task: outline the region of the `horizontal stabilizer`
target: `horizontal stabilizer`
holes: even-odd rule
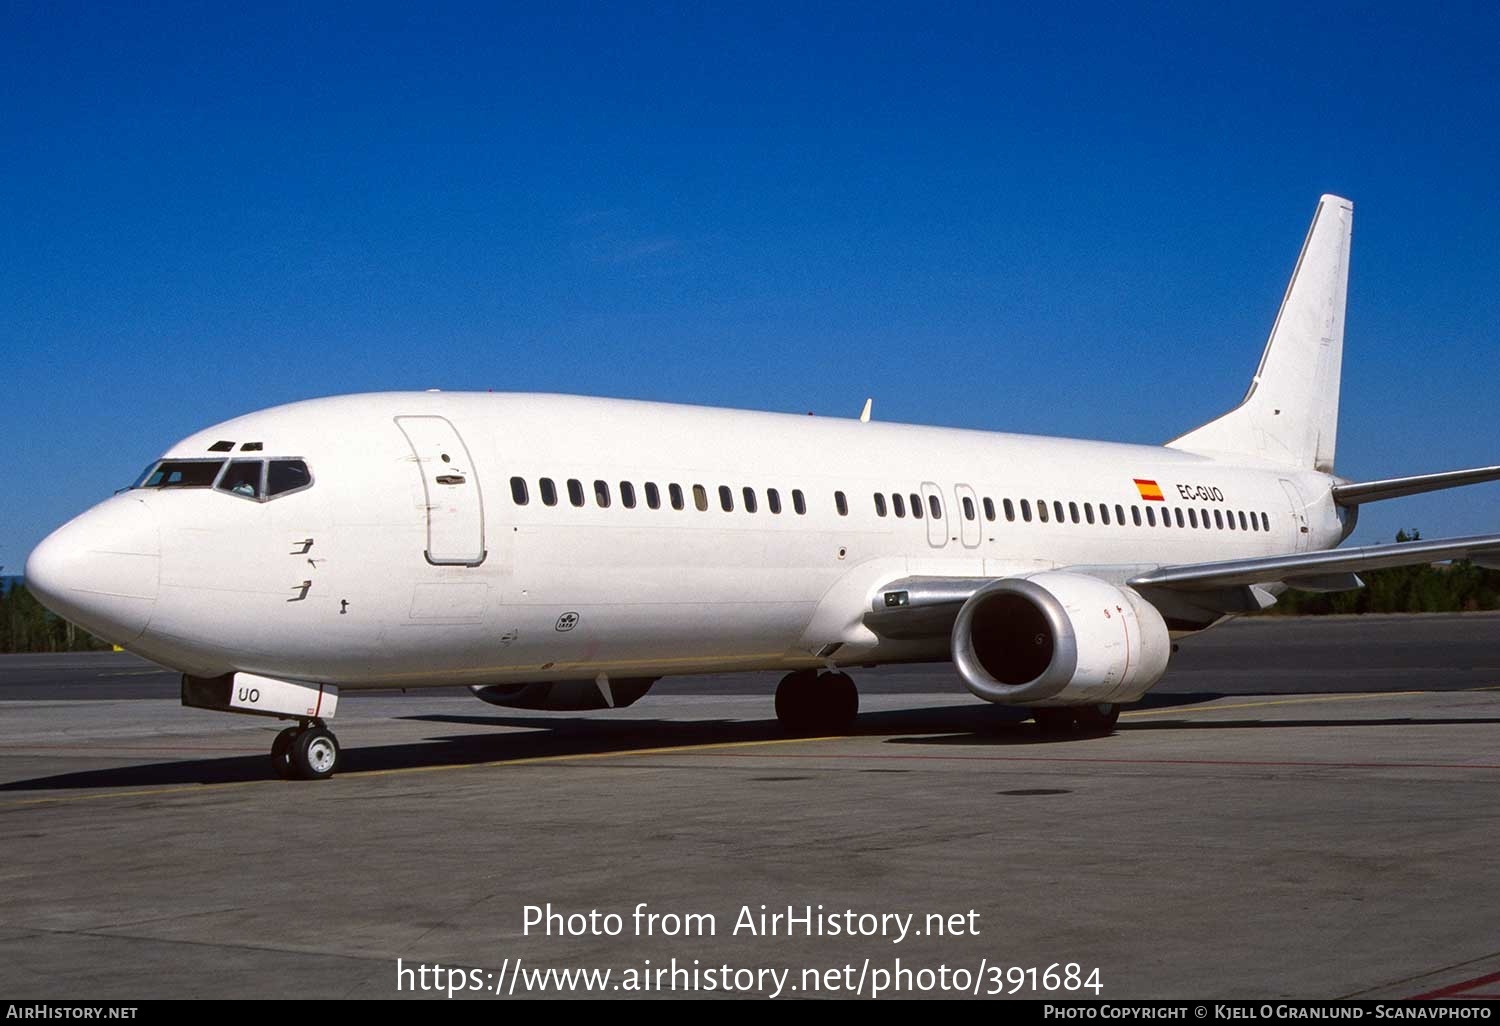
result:
[[[1483,566],[1500,560],[1500,534],[1451,539],[1423,540],[1355,548],[1162,567],[1133,577],[1128,583],[1135,587],[1151,586],[1190,590],[1196,590],[1314,578],[1327,579],[1329,575],[1352,574],[1379,569],[1459,559],[1472,559]]]
[[[1351,483],[1333,486],[1332,493],[1335,503],[1342,506],[1355,506],[1360,504],[1484,482],[1500,480],[1500,465],[1478,468],[1365,482]]]

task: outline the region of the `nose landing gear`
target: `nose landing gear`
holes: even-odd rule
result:
[[[321,721],[314,720],[281,731],[273,743],[271,755],[273,768],[277,776],[283,779],[323,780],[333,776],[338,761],[340,750],[336,737]]]

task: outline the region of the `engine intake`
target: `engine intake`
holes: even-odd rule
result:
[[[1127,702],[1139,698],[1164,675],[1171,650],[1169,631],[1160,613],[1136,591],[1081,574],[1049,571],[1026,577],[1000,579],[972,595],[961,608],[952,630],[952,659],[968,690],[989,702],[1020,705],[1062,705]]]

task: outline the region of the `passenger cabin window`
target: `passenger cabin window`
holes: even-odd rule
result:
[[[1185,527],[1184,513],[1181,508],[1177,508],[1174,513],[1175,522],[1177,527],[1181,528]]]
[[[744,487],[742,491],[745,512],[753,514],[756,513],[758,509],[757,497],[754,489],[750,487]]]
[[[527,484],[523,477],[515,476],[510,479],[510,484],[513,501],[517,506],[526,506],[529,500]]]
[[[1049,523],[1049,515],[1048,506],[1046,500],[1038,500],[1037,505],[1037,516],[1040,523]]]
[[[965,520],[972,521],[976,519],[976,512],[974,504],[971,498],[965,496],[962,500],[962,507]]]
[[[1244,511],[1238,511],[1239,530],[1244,531],[1248,529],[1247,526],[1246,516]]]
[[[848,516],[848,506],[845,494],[841,491],[835,491],[835,503],[837,511],[840,516]]]
[[[1187,512],[1189,522],[1192,527],[1197,528],[1198,526],[1197,514],[1195,509],[1189,508]]]
[[[1115,507],[1116,521],[1119,526],[1125,526],[1126,522],[1122,504],[1116,504]]]
[[[1065,518],[1063,506],[1060,500],[1053,500],[1053,509],[1055,514],[1055,518],[1058,523],[1063,523]]]
[[[911,494],[910,498],[912,518],[921,519],[923,516],[923,510],[920,496],[916,494]]]
[[[704,486],[700,484],[693,484],[692,489],[694,500],[694,504],[697,510],[701,512],[706,512],[708,508],[708,499],[706,490]]]
[[[1011,499],[1007,498],[1002,501],[1007,522],[1014,522],[1015,518],[1015,510],[1014,505]]]
[[[237,460],[231,462],[216,486],[219,490],[252,499],[259,499],[263,496],[262,486],[263,462],[259,460]]]
[[[1267,514],[1261,511],[1260,516],[1262,530],[1269,532],[1269,524],[1269,519]]]
[[[558,501],[557,491],[553,480],[549,478],[543,478],[539,481],[541,498],[544,504],[549,507],[556,506]]]
[[[1131,505],[1131,512],[1133,525],[1138,527],[1142,526],[1142,520],[1139,507],[1135,505]]]
[[[996,508],[992,499],[986,496],[983,500],[983,504],[986,520],[993,523],[996,519]]]
[[[792,490],[793,508],[797,515],[805,515],[807,510],[804,494],[799,488]]]
[[[685,502],[683,490],[679,484],[671,483],[669,486],[669,498],[672,509],[680,511],[685,508]]]
[[[875,509],[878,517],[883,518],[887,516],[887,510],[885,498],[882,494],[877,492],[873,495]]]
[[[1091,524],[1095,522],[1094,514],[1092,505],[1089,503],[1085,503],[1083,509],[1086,523]]]
[[[1029,523],[1032,519],[1032,514],[1029,500],[1022,499],[1020,502],[1021,513],[1023,521]]]
[[[1222,512],[1218,509],[1213,510],[1215,526],[1218,530],[1223,530],[1224,528]]]
[[[1080,522],[1079,508],[1076,502],[1070,502],[1068,506],[1071,522],[1075,524]]]
[[[1102,524],[1106,526],[1111,525],[1110,510],[1107,504],[1101,503],[1099,510],[1100,519]]]
[[[732,512],[734,508],[733,491],[727,486],[721,485],[718,489],[718,493],[721,507],[724,512]]]
[[[660,492],[658,486],[652,482],[647,482],[644,487],[646,502],[649,509],[656,510],[660,508],[661,502]]]
[[[774,515],[779,515],[782,511],[781,499],[778,490],[770,487],[767,491],[767,502],[770,512]]]
[[[634,485],[628,481],[621,481],[619,484],[619,493],[622,506],[628,509],[633,509],[636,505],[636,496]]]
[[[1153,507],[1147,506],[1145,509],[1145,513],[1148,526],[1155,527],[1156,525],[1155,511]]]
[[[206,488],[212,486],[224,464],[223,460],[171,460],[160,462],[143,475],[134,488]]]
[[[942,509],[939,498],[934,495],[929,495],[928,500],[929,510],[933,519],[942,519],[943,515]]]
[[[611,503],[609,486],[604,480],[596,480],[593,484],[594,494],[597,505],[601,508],[608,508]]]
[[[891,497],[892,508],[894,513],[897,518],[905,518],[906,514],[905,503],[903,496],[899,493],[893,493]]]
[[[567,482],[567,488],[570,502],[575,507],[582,507],[584,504],[584,494],[581,482],[577,479],[569,479]]]

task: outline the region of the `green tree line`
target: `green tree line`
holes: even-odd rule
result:
[[[51,652],[80,651],[110,648],[109,644],[74,626],[47,610],[20,581],[6,582],[0,579],[0,652]]]

